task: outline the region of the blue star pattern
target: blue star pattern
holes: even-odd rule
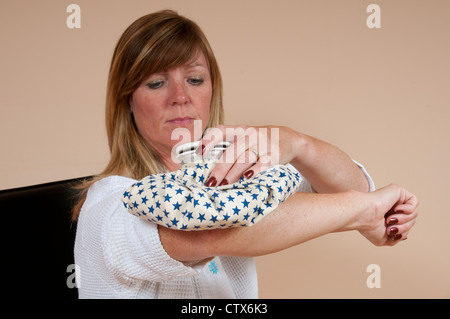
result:
[[[128,212],[141,218],[165,227],[188,231],[219,228],[252,226],[274,210],[291,195],[295,192],[301,181],[301,176],[295,171],[285,165],[276,165],[248,179],[242,178],[237,183],[215,187],[207,187],[203,184],[214,167],[215,159],[206,159],[200,162],[186,163],[177,171],[167,173],[150,175],[129,187],[122,196],[122,201]]]

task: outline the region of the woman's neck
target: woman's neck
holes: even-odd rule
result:
[[[158,154],[161,160],[163,165],[167,168],[168,171],[173,171],[177,170],[181,168],[181,163],[174,162],[173,158],[172,160],[172,156],[171,149],[169,152],[165,151],[158,150]]]

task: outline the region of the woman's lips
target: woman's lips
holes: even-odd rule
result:
[[[180,117],[167,121],[170,123],[178,125],[185,125],[191,123],[193,120],[193,118],[189,117]]]

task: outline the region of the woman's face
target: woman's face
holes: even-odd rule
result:
[[[130,106],[137,128],[149,146],[160,154],[165,155],[170,154],[173,146],[177,144],[180,140],[172,140],[171,135],[173,130],[177,128],[187,128],[190,132],[191,136],[194,137],[194,120],[202,120],[202,133],[206,127],[209,118],[212,93],[212,84],[207,61],[201,50],[188,64],[162,72],[150,75],[134,92],[130,100]]]

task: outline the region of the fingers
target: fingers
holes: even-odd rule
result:
[[[260,132],[257,128],[245,126],[230,126],[220,125],[216,127],[208,130],[203,137],[197,151],[197,155],[204,155],[213,149],[215,145],[222,141],[227,141],[232,143],[223,153],[217,162],[206,183],[207,187],[219,186],[236,182],[243,176],[249,178],[270,167],[271,161],[270,151],[268,153],[267,144],[268,138],[264,131]],[[262,150],[260,147],[260,141],[262,144]],[[264,154],[259,154],[260,150]]]
[[[207,129],[205,133],[197,150],[197,155],[205,155],[214,148],[214,146],[220,142],[225,141],[232,143],[243,149],[238,152],[237,155],[241,155],[250,145],[258,145],[258,133],[257,129],[253,127],[243,126],[237,126],[219,125],[219,126]]]
[[[261,156],[256,163],[250,163],[250,167],[248,163],[240,164],[239,165],[239,161],[233,165],[224,178],[231,183],[238,181],[242,177],[248,179],[259,174],[267,169],[271,166],[270,159],[270,155],[266,154]],[[251,152],[247,152],[243,155],[247,154],[251,157]],[[223,182],[222,185],[226,185]]]
[[[419,204],[419,201],[417,197],[413,194],[404,189],[401,189],[401,193],[400,198],[394,208],[394,212],[399,213],[410,214],[414,214],[412,213],[417,212],[417,208]]]
[[[416,222],[418,214],[416,207],[412,208],[414,206],[408,207],[402,205],[398,205],[403,207],[400,209],[393,209],[401,213],[395,213],[386,218],[386,232],[390,240],[395,241],[406,240],[409,232]]]
[[[416,218],[417,218],[418,214],[417,210],[413,212],[408,214],[402,213],[395,214],[389,215],[386,219],[386,224],[387,226],[391,226],[399,224],[404,224]]]
[[[238,181],[241,177],[250,178],[258,174],[267,169],[271,166],[270,158],[270,154],[266,154],[257,159],[255,153],[247,149],[234,163],[230,163],[218,161],[214,169],[211,173],[206,185],[208,187],[220,186],[230,184]]]
[[[399,185],[392,184],[380,189],[380,193],[381,197],[377,207],[384,216],[385,232],[384,231],[385,241],[384,245],[392,246],[403,240],[407,239],[410,231],[415,224],[418,216],[418,209],[419,201],[415,195],[409,192]]]
[[[240,179],[244,173],[246,178],[250,178],[251,176],[255,175],[255,170],[251,169],[257,161],[256,155],[252,151],[244,150],[239,156],[236,161],[234,160],[229,160],[229,153],[224,152],[221,159],[219,159],[210,175],[210,177],[206,183],[206,186],[210,187],[213,186],[220,186],[233,183]],[[216,181],[216,185],[208,183],[213,176]]]
[[[400,204],[394,207],[394,211],[395,213],[406,214],[412,214],[416,212],[417,212],[418,202],[419,201],[415,201],[417,202],[411,203]]]
[[[416,221],[417,220],[413,219],[403,224],[398,224],[394,226],[388,226],[386,229],[387,234],[390,239],[396,241],[394,240],[406,239],[409,231],[414,225]]]
[[[248,170],[244,173],[244,177],[249,178],[254,175],[256,175],[266,170],[272,165],[270,153],[261,156],[260,157],[257,163],[252,166],[250,170]],[[252,173],[249,172],[252,171]]]
[[[413,194],[402,188],[402,193],[401,197],[393,209],[393,213],[389,215],[386,219],[386,224],[387,226],[386,231],[390,239],[395,241],[408,239],[406,238],[410,230],[414,225],[416,221],[418,214],[417,208],[419,204],[418,198]]]

